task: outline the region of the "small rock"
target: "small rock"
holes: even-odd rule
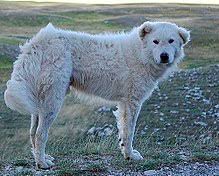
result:
[[[166,166],[167,167],[164,167],[165,170],[169,170],[170,168]]]
[[[144,130],[148,130],[148,126],[147,124],[144,128]]]
[[[17,172],[20,172],[24,169],[22,168],[24,167],[20,166],[16,168]]]
[[[98,112],[102,113],[100,112],[108,112],[112,109],[111,108],[104,106],[100,108],[99,107]]]
[[[175,103],[174,106],[178,106],[179,104],[180,103]]]
[[[41,171],[38,171],[34,174],[37,176],[42,176],[43,175]]]
[[[213,83],[208,85],[210,87],[214,87],[216,85]]]
[[[186,112],[190,112],[190,109],[185,109]]]
[[[175,114],[180,113],[178,111],[172,110],[171,109],[170,113]]]
[[[196,170],[198,167],[197,165],[194,165],[193,168],[194,169]]]
[[[219,109],[219,104],[215,105],[215,108],[218,109]]]
[[[192,97],[189,95],[184,96],[187,98],[188,98]]]
[[[156,174],[157,172],[154,170],[146,170],[148,171],[144,171],[144,175],[147,176],[152,176]]]
[[[107,137],[111,135],[112,135],[113,131],[114,131],[114,127],[111,125],[106,124],[106,125],[103,126],[105,127],[94,127],[90,128],[87,132],[87,134],[92,136],[95,137],[95,136],[102,137]]]
[[[196,125],[198,125],[206,127],[207,125],[207,123],[200,121],[197,122],[196,120],[194,123]]]
[[[207,113],[206,112],[202,112],[202,115],[205,116],[206,116]]]
[[[171,126],[171,125],[172,124],[168,123],[167,122],[166,127]]]
[[[164,100],[167,100],[169,98],[166,96],[165,95]]]
[[[210,104],[210,100],[204,99],[203,98],[203,102],[206,104]]]
[[[184,151],[181,151],[177,154],[182,155],[186,154],[185,153]]]
[[[157,114],[158,114],[158,110],[155,110],[154,113]]]
[[[142,135],[146,134],[146,132],[142,130],[140,134]]]
[[[158,128],[154,128],[154,132],[157,132],[161,129]]]
[[[180,155],[179,158],[184,161],[188,161],[189,160],[189,156],[184,155]]]
[[[10,164],[9,166],[6,166],[5,169],[7,171],[9,171],[11,168]]]
[[[164,116],[164,113],[160,112],[159,116],[160,114],[160,116]]]
[[[219,118],[219,111],[218,113],[214,113],[213,115],[214,117]]]
[[[105,127],[104,130],[104,134],[105,136],[109,136],[112,135],[113,131],[113,129],[112,125]]]
[[[155,108],[160,109],[160,106],[156,104],[155,105],[154,104]]]
[[[87,132],[87,134],[94,134],[94,133],[96,129],[97,128],[94,127],[90,128]]]
[[[163,119],[161,116],[160,121],[164,121],[164,117]]]
[[[182,122],[183,121],[185,120],[185,117],[182,117],[180,118]]]
[[[202,142],[205,144],[210,143],[210,142],[212,139],[212,137],[210,136],[206,136],[208,137],[204,138]]]

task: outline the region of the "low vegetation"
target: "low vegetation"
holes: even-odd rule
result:
[[[13,60],[1,46],[16,46],[23,43],[41,28],[50,22],[59,27],[95,33],[102,31],[130,30],[132,25],[137,25],[146,20],[163,20],[175,22],[191,30],[192,41],[186,51],[188,56],[180,67],[186,69],[197,68],[192,70],[182,71],[161,84],[160,88],[155,91],[150,100],[144,103],[138,122],[134,146],[142,153],[145,159],[140,162],[124,160],[118,148],[116,123],[112,112],[97,112],[98,107],[81,105],[70,93],[66,98],[65,103],[59,116],[51,128],[47,152],[56,158],[56,167],[49,171],[39,171],[45,175],[104,175],[124,173],[141,173],[146,170],[162,168],[166,166],[173,166],[180,163],[193,163],[198,162],[213,163],[219,161],[219,150],[218,115],[219,107],[218,103],[219,97],[218,90],[219,86],[218,81],[219,67],[214,65],[219,64],[219,38],[217,30],[218,22],[218,6],[199,6],[154,4],[142,5],[94,6],[83,7],[76,5],[68,4],[38,3],[0,2],[0,120],[0,174],[22,175],[35,174],[34,163],[30,149],[29,135],[30,117],[19,114],[6,108],[3,99],[5,84],[11,73]],[[114,128],[111,136],[103,138],[87,135],[87,131],[92,127],[100,127],[106,124],[112,124]]]

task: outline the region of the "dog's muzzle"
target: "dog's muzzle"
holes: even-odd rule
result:
[[[161,53],[160,57],[161,61],[161,63],[168,63],[169,61],[169,57],[168,53],[164,53],[166,52],[162,53]]]

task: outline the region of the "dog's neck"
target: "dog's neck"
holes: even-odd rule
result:
[[[172,72],[176,70],[176,65],[172,64],[174,65],[166,65],[158,64],[160,65],[154,64],[147,64],[146,67],[146,69],[150,69],[151,79],[152,77],[154,81],[159,82],[167,78],[168,78],[168,77]]]

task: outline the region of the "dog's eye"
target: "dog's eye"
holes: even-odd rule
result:
[[[159,41],[157,40],[153,40],[153,43],[158,44],[159,44]]]
[[[175,40],[171,39],[168,41],[170,44],[174,42],[174,41]]]

